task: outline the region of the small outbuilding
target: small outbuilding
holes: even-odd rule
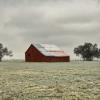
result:
[[[28,62],[69,62],[70,60],[70,56],[68,55],[62,50],[56,46],[55,45],[45,44],[31,44],[27,51],[25,53],[25,61]]]

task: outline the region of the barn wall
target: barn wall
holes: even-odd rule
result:
[[[64,57],[45,57],[44,61],[49,62],[69,62],[70,61],[70,57],[68,56]]]
[[[25,61],[28,62],[33,62],[42,61],[40,60],[44,58],[44,57],[32,44],[26,52],[25,55]]]

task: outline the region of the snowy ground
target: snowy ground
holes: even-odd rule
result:
[[[23,61],[6,61],[0,63],[0,100],[100,100],[100,61],[87,62],[81,61],[72,61],[69,63],[27,63]]]

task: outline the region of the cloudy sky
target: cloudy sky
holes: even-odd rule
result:
[[[99,2],[100,0],[0,0],[0,42],[2,43],[14,52],[14,54],[13,58],[25,59],[24,58],[24,53],[31,43],[44,43],[55,44],[59,46],[65,50],[70,56],[71,54],[71,58],[75,58],[75,56],[73,53],[73,48],[80,44],[82,44],[85,42],[89,42],[98,43],[99,47],[100,45],[100,6]]]

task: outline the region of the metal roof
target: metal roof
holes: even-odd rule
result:
[[[65,52],[55,45],[49,44],[33,44],[43,55],[48,56],[57,56],[55,57],[60,56],[69,56],[65,54]]]

